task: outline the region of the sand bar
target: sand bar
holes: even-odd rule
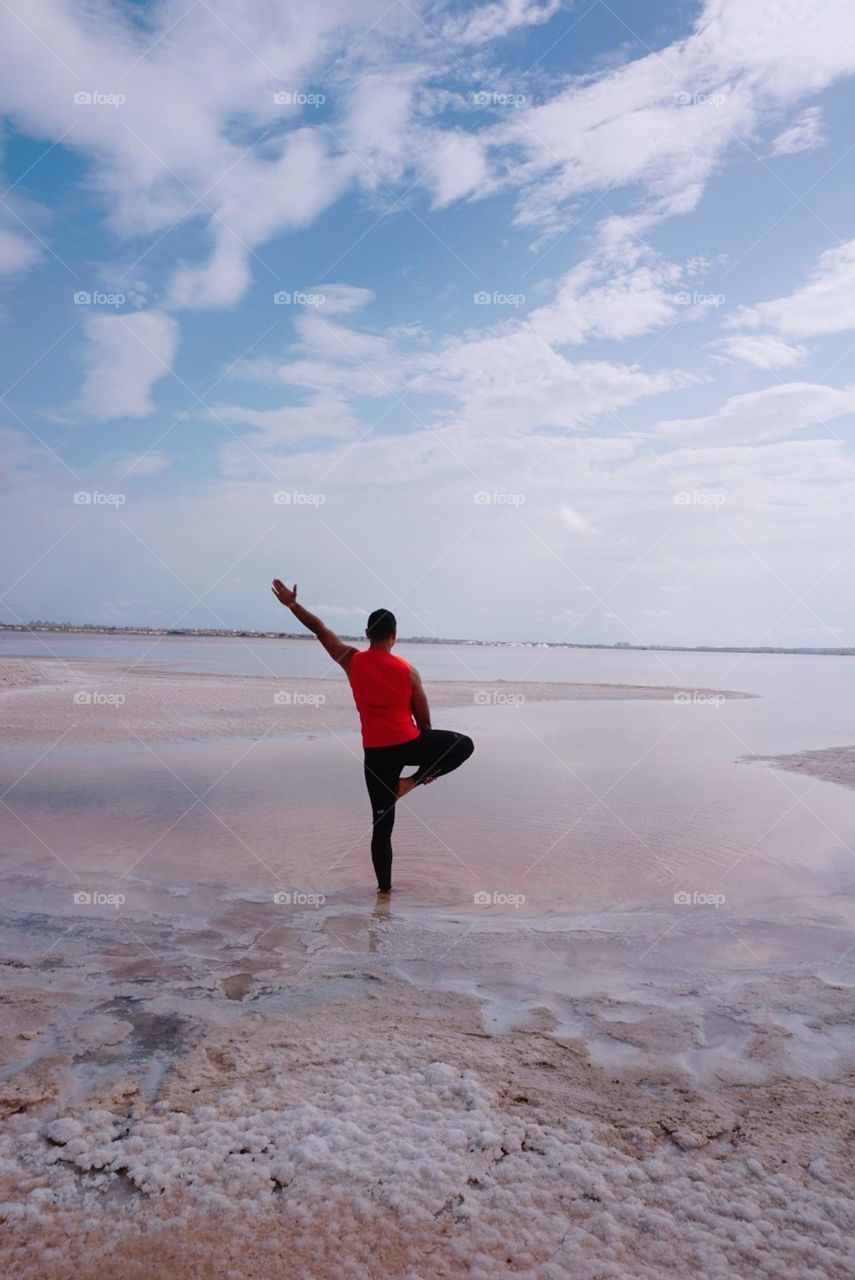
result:
[[[744,757],[746,762],[761,763],[771,767],[815,778],[819,780],[833,782],[848,788],[855,788],[855,746],[843,746],[772,756],[756,756]]]
[[[95,659],[28,658],[0,660],[0,719],[3,740],[8,743],[49,742],[64,734],[76,743],[126,741],[132,725],[133,735],[144,741],[225,738],[279,734],[356,730],[357,717],[345,677],[336,673],[328,678],[233,676],[170,670],[165,664],[129,665]],[[712,701],[753,696],[742,692],[665,686],[549,682],[439,680],[427,682],[433,711],[454,707],[493,706],[512,712],[527,702],[612,700]]]

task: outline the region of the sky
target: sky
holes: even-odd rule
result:
[[[495,0],[467,4],[401,0],[5,0],[0,9],[0,487],[0,620],[293,630],[268,587],[273,576],[298,584],[299,600],[344,634],[360,633],[371,608],[393,608],[402,635],[538,641],[819,646],[854,644],[855,342],[855,11],[846,0],[577,0]]]

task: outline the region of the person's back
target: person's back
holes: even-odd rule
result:
[[[387,747],[408,742],[419,736],[420,731],[413,720],[412,707],[413,690],[410,663],[386,650],[373,647],[353,653],[347,670],[352,692],[361,721],[363,746],[367,748]]]
[[[417,788],[456,770],[472,753],[475,745],[466,734],[432,728],[428,701],[418,672],[412,664],[390,653],[397,639],[397,623],[389,609],[376,609],[369,615],[365,633],[371,647],[362,651],[343,641],[320,620],[297,602],[297,587],[289,588],[277,578],[273,581],[273,594],[318,638],[331,658],[343,668],[349,679],[362,727],[365,781],[372,807],[371,855],[380,894],[391,890],[392,840],[396,803]],[[415,766],[415,774],[402,778],[404,767]]]

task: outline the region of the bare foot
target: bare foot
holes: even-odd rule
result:
[[[412,776],[405,778],[401,778],[397,784],[396,794],[398,799],[402,798],[408,794],[417,784]]]

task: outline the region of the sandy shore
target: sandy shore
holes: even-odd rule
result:
[[[754,756],[744,757],[745,762],[765,764],[772,767],[826,781],[833,782],[848,788],[855,788],[855,746],[845,746],[773,756]]]
[[[744,968],[713,978],[678,972],[663,981],[579,992],[563,1025],[532,990],[524,1016],[496,1032],[480,999],[406,979],[401,966],[439,936],[427,920],[331,904],[269,927],[270,905],[232,899],[204,927],[157,914],[124,921],[98,914],[67,935],[67,917],[27,911],[6,925],[3,948],[9,994],[0,1107],[0,1216],[4,1220],[3,1273],[19,1280],[105,1280],[215,1276],[237,1280],[394,1280],[467,1275],[479,1280],[653,1280],[702,1275],[714,1280],[848,1280],[852,1273],[855,1221],[849,1141],[852,1074],[836,1032],[852,1011],[848,987],[793,969],[771,980]],[[454,951],[454,965],[490,975],[489,954],[513,954],[517,981],[529,982],[529,959],[555,947],[582,973],[607,972],[595,930],[576,935],[575,954],[555,931],[509,939],[499,919],[480,940],[471,934]],[[668,926],[659,918],[641,925],[652,939]],[[439,956],[459,940],[451,920]]]
[[[101,660],[7,659],[0,661],[0,711],[6,743],[50,742],[64,734],[76,743],[124,741],[133,736],[145,741],[224,738],[283,733],[307,733],[354,730],[359,725],[345,676],[320,679],[226,676],[171,671],[163,665],[129,666]],[[510,712],[526,702],[612,700],[712,701],[752,696],[739,692],[657,686],[539,682],[430,681],[428,690],[432,708],[503,706]]]

